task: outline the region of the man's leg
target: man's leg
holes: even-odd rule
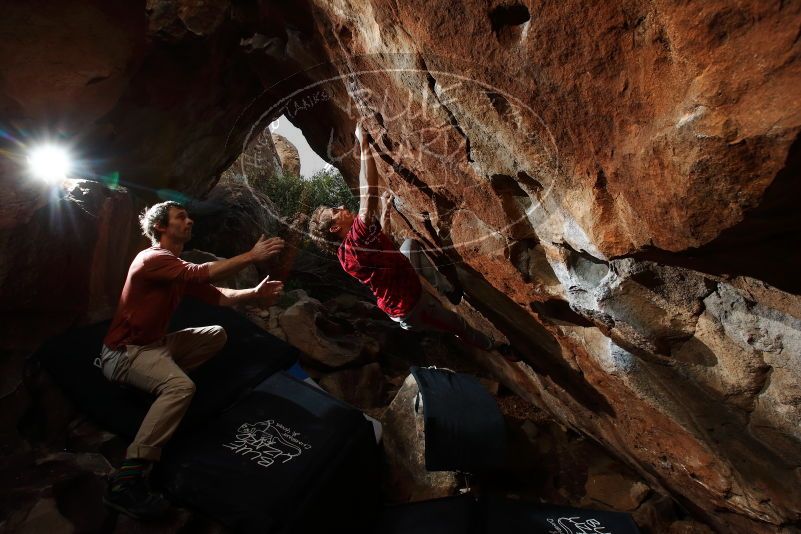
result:
[[[195,385],[172,359],[165,343],[145,346],[129,346],[125,357],[118,364],[114,373],[113,380],[153,394],[156,398],[145,416],[133,441],[126,451],[126,459],[120,469],[110,480],[109,489],[103,501],[110,506],[138,518],[148,519],[159,517],[167,511],[169,505],[161,495],[150,490],[145,477],[145,472],[150,463],[160,459],[161,449],[173,435],[190,404],[195,391]]]
[[[407,257],[415,270],[424,278],[440,293],[446,296],[453,304],[457,304],[461,301],[462,295],[461,288],[455,288],[453,283],[437,269],[423,251],[419,241],[413,239],[407,238],[401,246],[400,251],[403,255]]]
[[[174,433],[190,404],[195,392],[195,385],[172,358],[166,344],[151,348],[145,348],[138,355],[134,354],[129,367],[120,374],[118,381],[133,386],[156,396],[139,429],[133,442],[127,451],[127,458],[136,458],[152,461],[159,461],[162,447]]]
[[[444,294],[453,290],[453,286],[448,279],[437,270],[425,254],[422,249],[419,242],[413,239],[406,239],[400,247],[400,252],[407,257],[415,270],[440,292]]]
[[[161,448],[174,433],[188,408],[195,391],[195,385],[184,372],[194,369],[215,355],[224,345],[227,339],[224,329],[218,325],[207,327],[186,329],[167,335],[163,344],[140,347],[131,346],[126,356],[126,360],[115,372],[114,381],[120,382],[155,395],[156,399],[145,417],[135,438],[127,453],[127,457],[155,461],[160,458]]]
[[[215,356],[224,346],[227,340],[226,332],[222,326],[214,325],[205,327],[189,328],[168,334],[165,341],[167,347],[174,361],[185,371],[191,371]]]
[[[186,375],[184,371],[194,369],[215,355],[224,345],[227,339],[223,328],[218,326],[182,330],[168,335],[163,344],[129,348],[125,360],[115,371],[114,381],[127,384],[156,395],[156,399],[144,419],[134,440],[127,450],[126,459],[121,468],[112,479],[105,500],[108,505],[139,518],[155,518],[166,512],[168,505],[161,495],[152,492],[145,483],[144,472],[150,462],[157,461],[160,457],[162,448],[171,438],[189,407],[195,391],[195,385]]]
[[[464,343],[483,350],[491,350],[494,345],[494,340],[470,326],[463,317],[445,308],[434,296],[430,295],[424,290],[421,294],[421,300],[409,316],[402,321],[410,326],[450,333],[459,337]]]

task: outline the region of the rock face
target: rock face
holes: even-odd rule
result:
[[[282,170],[281,162],[274,142],[268,127],[253,137],[250,143],[231,166],[222,173],[218,185],[231,183],[238,184],[246,183],[256,190],[263,191],[265,182]]]
[[[108,317],[113,313],[131,260],[136,252],[150,245],[136,230],[136,214],[140,204],[124,189],[110,190],[103,185],[88,181],[72,181],[62,188],[52,189],[47,204],[33,214],[24,226],[0,231],[0,311],[2,318],[0,329],[4,349],[36,346],[43,336],[51,335],[59,329],[80,320],[89,321]]]
[[[373,409],[381,406],[383,399],[384,378],[379,364],[375,362],[356,369],[339,371],[326,376],[320,381],[320,385],[331,394],[363,410]]]
[[[363,359],[375,359],[378,353],[378,345],[372,338],[361,335],[346,321],[329,316],[320,302],[305,295],[302,290],[297,290],[296,301],[280,315],[279,322],[288,342],[302,351],[308,358],[325,367],[336,369]]]
[[[232,257],[250,250],[262,234],[273,236],[284,230],[285,226],[281,224],[277,210],[269,198],[244,181],[217,183],[204,201],[190,203],[188,207],[190,215],[195,222],[192,240],[186,246],[214,252],[223,257]]]
[[[300,176],[300,160],[297,148],[287,139],[283,136],[276,134],[272,134],[273,141],[279,158],[281,162],[281,166],[284,172],[296,176]]]
[[[798,34],[801,6],[769,6],[755,1],[733,7],[718,1],[657,6],[635,1],[609,6],[582,4],[464,4],[408,1],[372,4],[369,10],[335,2],[315,19],[330,56],[337,60],[384,163],[385,185],[402,198],[398,220],[457,263],[470,301],[521,350],[537,372],[529,398],[614,451],[653,483],[669,490],[685,506],[720,529],[765,533],[801,519],[798,460],[801,443],[797,381],[799,369],[797,330],[801,288],[791,273],[799,268],[799,217],[790,200],[798,190],[801,75]]]
[[[455,494],[460,485],[456,473],[447,471],[433,472],[427,471],[425,467],[425,436],[422,406],[416,411],[415,405],[419,390],[414,377],[410,374],[406,379],[384,415],[383,422],[385,430],[384,437],[384,450],[387,456],[387,461],[395,466],[393,479],[389,485],[395,499],[402,502],[406,500],[423,500],[450,496]]]
[[[354,184],[359,162],[352,154],[353,122],[362,116],[381,160],[382,183],[398,197],[393,222],[397,235],[414,235],[429,246],[440,264],[454,264],[470,306],[521,350],[527,366],[490,365],[499,380],[568,426],[600,443],[653,486],[672,495],[694,518],[725,532],[772,532],[801,526],[801,281],[801,213],[795,204],[801,185],[801,4],[794,2],[585,2],[321,1],[195,4],[166,0],[122,7],[105,2],[59,2],[43,10],[23,2],[7,6],[0,24],[0,109],[5,120],[3,145],[13,156],[0,163],[0,228],[4,228],[0,275],[5,316],[28,317],[33,328],[52,327],[43,313],[104,315],[130,253],[104,254],[97,221],[124,235],[142,201],[97,189],[84,201],[66,203],[78,218],[77,226],[48,227],[48,188],[26,179],[18,143],[34,143],[31,133],[46,128],[73,142],[83,159],[98,163],[86,176],[121,181],[147,200],[176,191],[199,198],[269,121],[285,113],[302,129],[309,142]],[[17,346],[30,345],[38,330],[16,330]],[[106,218],[91,218],[93,202],[107,203]],[[319,325],[313,308],[299,315],[334,333],[338,325]],[[3,363],[19,376],[20,358],[5,355]],[[63,285],[65,265],[82,283]],[[52,503],[43,500],[40,512],[47,517]],[[31,277],[21,284],[13,274]]]

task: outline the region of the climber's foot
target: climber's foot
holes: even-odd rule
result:
[[[159,493],[153,491],[144,477],[139,476],[125,481],[117,481],[113,476],[110,481],[108,489],[102,500],[105,505],[120,512],[140,520],[154,520],[165,516],[170,508],[169,502]]]
[[[461,287],[457,287],[452,290],[444,293],[448,299],[453,305],[457,305],[461,302],[463,295],[463,290]]]
[[[512,363],[520,362],[522,359],[518,352],[508,343],[497,343],[493,348],[493,350],[499,353],[503,358]]]

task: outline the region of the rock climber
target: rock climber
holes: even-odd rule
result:
[[[492,338],[470,326],[463,317],[446,308],[421,282],[419,274],[436,290],[443,293],[455,304],[461,299],[461,290],[453,286],[442,274],[437,271],[422,251],[418,241],[407,239],[399,250],[389,236],[390,215],[393,203],[391,194],[386,193],[379,200],[377,168],[367,135],[360,123],[355,130],[360,151],[361,163],[359,180],[360,204],[358,215],[341,206],[337,207],[319,206],[310,217],[310,235],[321,248],[336,255],[342,267],[347,273],[368,286],[376,297],[378,307],[403,328],[409,330],[415,329],[432,330],[453,334],[470,346],[487,351],[496,350],[509,360],[518,359],[508,344],[495,342]]]

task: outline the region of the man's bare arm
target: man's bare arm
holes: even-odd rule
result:
[[[210,281],[214,282],[223,280],[236,274],[247,266],[257,262],[266,260],[278,253],[284,248],[284,241],[277,237],[268,239],[263,235],[250,251],[234,257],[209,263],[209,273]]]
[[[380,206],[378,191],[378,173],[373,153],[369,144],[367,132],[363,128],[360,123],[357,127],[356,134],[360,149],[360,154],[361,162],[359,179],[360,199],[359,218],[366,223],[373,219],[378,218]]]
[[[381,225],[383,233],[387,235],[391,235],[391,210],[392,210],[393,194],[388,191],[382,195],[382,204]]]
[[[217,282],[233,276],[246,267],[254,262],[253,258],[250,251],[245,253],[231,258],[216,261],[209,263],[209,279],[213,282]]]
[[[279,281],[270,281],[268,276],[257,287],[246,289],[239,289],[217,288],[222,294],[219,303],[222,306],[233,306],[237,304],[258,304],[264,306],[270,306],[276,302],[282,293],[283,287],[283,283]]]

